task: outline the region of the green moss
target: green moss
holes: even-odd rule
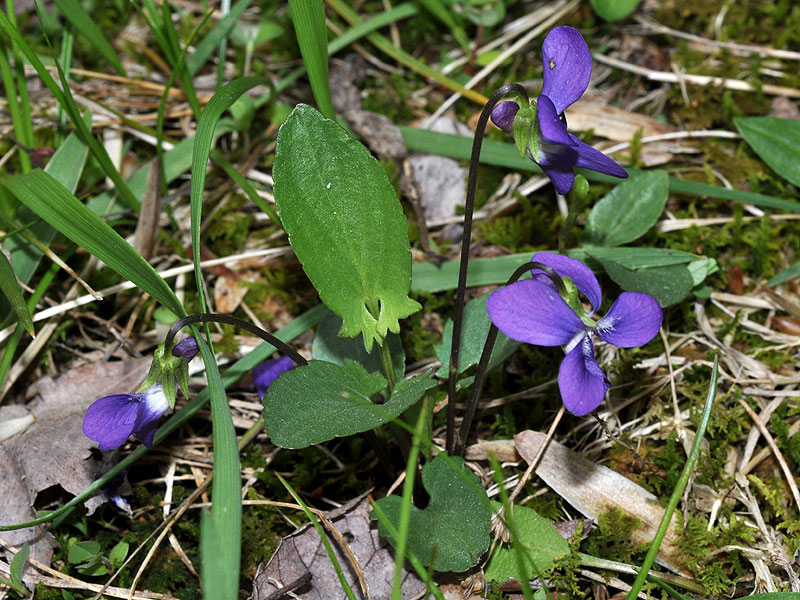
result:
[[[553,590],[563,591],[569,598],[578,599],[584,598],[586,594],[581,590],[580,586],[581,548],[583,521],[579,520],[573,537],[569,542],[570,554],[555,559],[553,564],[544,576]]]
[[[253,219],[253,215],[240,209],[249,201],[245,197],[234,196],[212,216],[212,220],[205,233],[205,237],[212,251],[219,256],[225,256],[240,251],[247,241]]]
[[[584,552],[590,555],[630,564],[636,564],[641,561],[637,558],[644,550],[631,542],[631,534],[642,525],[641,520],[626,513],[615,506],[599,516],[597,529],[583,543]]]

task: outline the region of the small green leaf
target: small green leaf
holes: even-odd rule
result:
[[[424,511],[412,506],[408,534],[408,548],[426,565],[433,563],[433,568],[438,571],[462,572],[474,567],[489,545],[491,525],[491,511],[488,498],[477,476],[465,467],[461,458],[454,458],[441,454],[422,468],[422,484],[431,497]],[[402,497],[394,495],[378,500],[376,503],[390,521],[397,527],[401,510]],[[395,541],[387,532],[386,527],[379,521],[379,532],[394,545]],[[369,517],[376,521],[377,517],[373,510]]]
[[[22,324],[31,337],[35,337],[35,332],[32,319],[12,266],[2,249],[0,249],[0,289],[9,300],[17,317],[18,321]]]
[[[639,0],[590,0],[590,3],[595,12],[606,21],[613,22],[623,19],[632,13],[638,5]]]
[[[292,247],[322,299],[344,321],[339,335],[352,338],[362,332],[367,350],[387,335],[388,331],[399,333],[399,320],[419,310],[420,305],[408,296],[411,279],[411,260],[406,221],[396,194],[380,164],[362,144],[350,137],[344,129],[309,106],[300,104],[296,107],[279,131],[273,172],[275,199]]]
[[[491,323],[486,307],[490,293],[487,293],[468,302],[464,310],[462,326],[461,343],[459,351],[459,374],[479,362]],[[445,324],[442,339],[442,343],[434,347],[434,352],[443,365],[436,373],[436,377],[447,377],[449,368],[453,324],[451,320]],[[520,344],[499,332],[488,366],[489,370],[501,363],[512,354]]]
[[[741,117],[734,120],[736,126],[743,137],[763,161],[773,169],[776,173],[796,186],[800,186],[800,165],[798,161],[798,148],[800,148],[800,122],[792,120],[773,117]]]
[[[344,366],[317,360],[286,373],[272,384],[264,398],[264,416],[267,432],[274,444],[288,448],[300,448],[372,429],[392,420],[421,398],[422,394],[437,383],[425,376],[403,381],[398,384],[389,400],[382,404],[373,403],[372,397],[386,388],[386,381],[380,373],[369,373],[357,362],[345,358]]]
[[[85,564],[77,566],[76,569],[79,573],[89,576],[96,576],[105,575],[109,573],[108,567],[102,562],[99,556]]]
[[[129,543],[123,540],[116,544],[111,550],[108,557],[111,564],[117,569],[121,567],[127,557],[129,550]]]
[[[72,564],[79,564],[86,563],[98,556],[101,550],[101,546],[98,542],[90,541],[76,542],[70,549],[68,555],[68,561]]]
[[[630,269],[617,262],[602,260],[603,266],[608,274],[623,290],[646,293],[654,297],[663,308],[678,303],[688,296],[694,286],[692,275],[688,268],[684,265],[677,265],[640,269]]]
[[[667,200],[669,187],[669,177],[665,171],[657,170],[642,173],[631,178],[617,186],[609,193],[597,202],[589,214],[586,225],[586,238],[591,243],[600,246],[619,246],[633,241],[643,235],[656,223],[663,212]]]
[[[18,551],[12,559],[9,568],[11,577],[14,583],[21,586],[23,576],[24,566],[28,559],[30,552],[30,548],[28,543],[25,543],[22,548]]]
[[[768,287],[773,287],[785,282],[796,277],[800,276],[800,262],[796,262],[772,277],[767,283]]]
[[[524,506],[514,506],[512,517],[516,526],[516,531],[520,537],[519,541],[534,564],[535,572],[530,574],[529,580],[534,579],[537,573],[542,573],[551,566],[556,558],[569,554],[569,546],[566,540],[559,534],[550,520],[539,515],[531,509]],[[485,570],[485,574],[487,581],[505,582],[511,578],[517,578],[519,574],[513,550],[509,545],[504,544],[495,548]],[[495,511],[499,510],[502,505],[496,502],[491,502]]]
[[[343,338],[338,335],[343,320],[330,311],[326,311],[326,315],[318,327],[312,346],[312,358],[344,366],[345,359],[350,359],[359,363],[369,372],[382,372],[382,364],[378,348],[373,348],[371,352],[367,352],[362,337],[352,338]],[[396,334],[389,334],[387,341],[392,359],[393,367],[397,381],[403,380],[405,372],[405,355],[400,337]]]

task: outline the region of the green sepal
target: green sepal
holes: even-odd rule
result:
[[[177,397],[177,392],[176,377],[174,371],[164,371],[161,378],[161,382],[166,399],[167,398],[170,408],[174,409]]]
[[[564,285],[565,292],[561,294],[563,299],[567,304],[576,314],[581,320],[585,324],[590,327],[594,327],[596,324],[585,312],[579,296],[579,291],[577,287],[571,279],[571,278],[565,276],[561,278]]]
[[[515,117],[513,124],[513,133],[515,144],[519,153],[524,158],[529,151],[535,162],[539,160],[539,130],[537,114],[537,107],[535,102],[531,102],[528,107],[521,107]]]
[[[183,359],[176,371],[177,380],[184,398],[189,399],[189,391],[188,387],[189,379],[188,363]]]
[[[163,369],[163,364],[162,359],[164,346],[163,348],[163,341],[154,352],[153,359],[148,373],[145,379],[137,390],[137,393],[143,392],[151,387],[160,379]]]

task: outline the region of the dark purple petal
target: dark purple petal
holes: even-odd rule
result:
[[[495,106],[490,115],[492,121],[495,125],[506,133],[510,135],[513,133],[513,121],[520,107],[516,102],[510,101],[504,101]]]
[[[579,260],[558,254],[546,252],[538,252],[533,256],[532,261],[539,262],[551,267],[562,277],[569,277],[580,291],[590,302],[593,314],[599,308],[602,302],[602,292],[598,281],[591,269]],[[532,276],[541,281],[550,281],[548,277],[534,270]]]
[[[617,346],[626,348],[640,346],[650,341],[658,332],[663,320],[663,312],[658,302],[648,294],[633,292],[623,292],[612,305],[605,317],[598,322],[595,331],[600,338],[607,342]]]
[[[601,404],[610,385],[608,380],[594,358],[594,349],[590,336],[586,335],[565,357],[560,366],[558,377],[559,388],[564,405],[569,412],[578,416],[583,416],[593,411]]]
[[[136,423],[134,429],[134,436],[148,447],[152,447],[153,440],[159,421],[169,407],[169,403],[160,384],[155,384],[143,393],[142,399],[139,403],[139,408]]]
[[[607,156],[600,151],[583,142],[573,135],[569,134],[575,143],[573,147],[577,150],[577,155],[574,166],[589,169],[598,172],[624,179],[628,177],[627,172],[612,159]]]
[[[122,445],[133,432],[139,409],[140,394],[117,394],[100,398],[89,406],[84,417],[83,430],[85,435],[98,443],[98,448],[102,450],[114,449]]]
[[[173,347],[172,352],[173,356],[182,358],[188,362],[192,360],[199,352],[199,348],[197,342],[193,336],[185,338],[179,342]]]
[[[563,168],[540,165],[543,171],[552,182],[557,192],[562,195],[567,194],[572,187],[575,177],[571,167]]]
[[[262,399],[270,386],[281,374],[294,368],[296,363],[290,358],[286,356],[265,361],[256,366],[253,371],[254,384],[259,395]]]
[[[574,145],[572,137],[568,132],[566,122],[560,118],[560,115],[550,98],[542,93],[537,100],[537,117],[541,135],[546,141],[552,144],[557,144]]]
[[[574,28],[567,26],[553,28],[545,38],[542,48],[543,64],[544,68],[542,94],[551,99],[559,115],[570,105],[580,98],[588,86],[590,80],[592,64],[591,54],[587,45],[580,33]]]
[[[487,310],[492,321],[503,333],[514,340],[542,346],[566,345],[584,326],[581,320],[552,287],[533,279],[525,279],[491,293],[487,305]]]

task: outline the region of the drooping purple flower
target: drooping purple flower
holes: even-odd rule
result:
[[[110,479],[102,489],[102,491],[107,497],[111,501],[121,510],[129,514],[133,513],[132,512],[130,505],[122,495],[121,489],[125,481],[125,471],[121,471]],[[102,476],[102,472],[99,476],[98,477]]]
[[[559,388],[566,410],[579,416],[590,413],[600,405],[611,384],[594,358],[593,335],[616,346],[626,348],[644,345],[657,334],[663,319],[662,309],[656,300],[647,294],[624,291],[613,304],[606,315],[596,322],[590,318],[601,305],[602,298],[600,286],[591,270],[578,260],[552,253],[537,253],[532,260],[549,266],[562,278],[568,277],[591,304],[591,312],[587,315],[580,306],[574,308],[561,297],[552,281],[541,271],[532,270],[532,278],[516,282],[493,293],[488,300],[487,309],[493,323],[506,335],[514,340],[542,346],[562,346],[566,355],[560,366],[558,377]]]
[[[587,88],[590,80],[592,64],[589,48],[580,33],[572,27],[562,26],[552,29],[545,38],[542,49],[544,67],[542,91],[536,102],[538,148],[533,155],[529,145],[528,156],[537,163],[551,180],[559,194],[566,194],[571,188],[574,181],[573,167],[580,167],[621,178],[627,178],[627,173],[614,161],[568,132],[564,110],[580,98]],[[493,110],[491,116],[493,123],[509,134],[513,134],[513,121],[520,107],[514,102],[506,101],[498,104]]]
[[[259,395],[263,399],[269,387],[281,374],[292,369],[296,366],[294,361],[290,358],[286,356],[278,358],[264,361],[256,366],[253,370],[253,376],[254,384]]]
[[[172,354],[173,356],[182,358],[188,362],[192,360],[199,352],[199,348],[197,342],[193,336],[189,336],[177,343],[172,349]]]
[[[161,383],[157,383],[142,392],[133,394],[115,394],[101,398],[90,405],[84,417],[83,430],[87,437],[97,442],[99,450],[109,450],[121,446],[132,435],[151,448],[158,422],[170,406]]]

